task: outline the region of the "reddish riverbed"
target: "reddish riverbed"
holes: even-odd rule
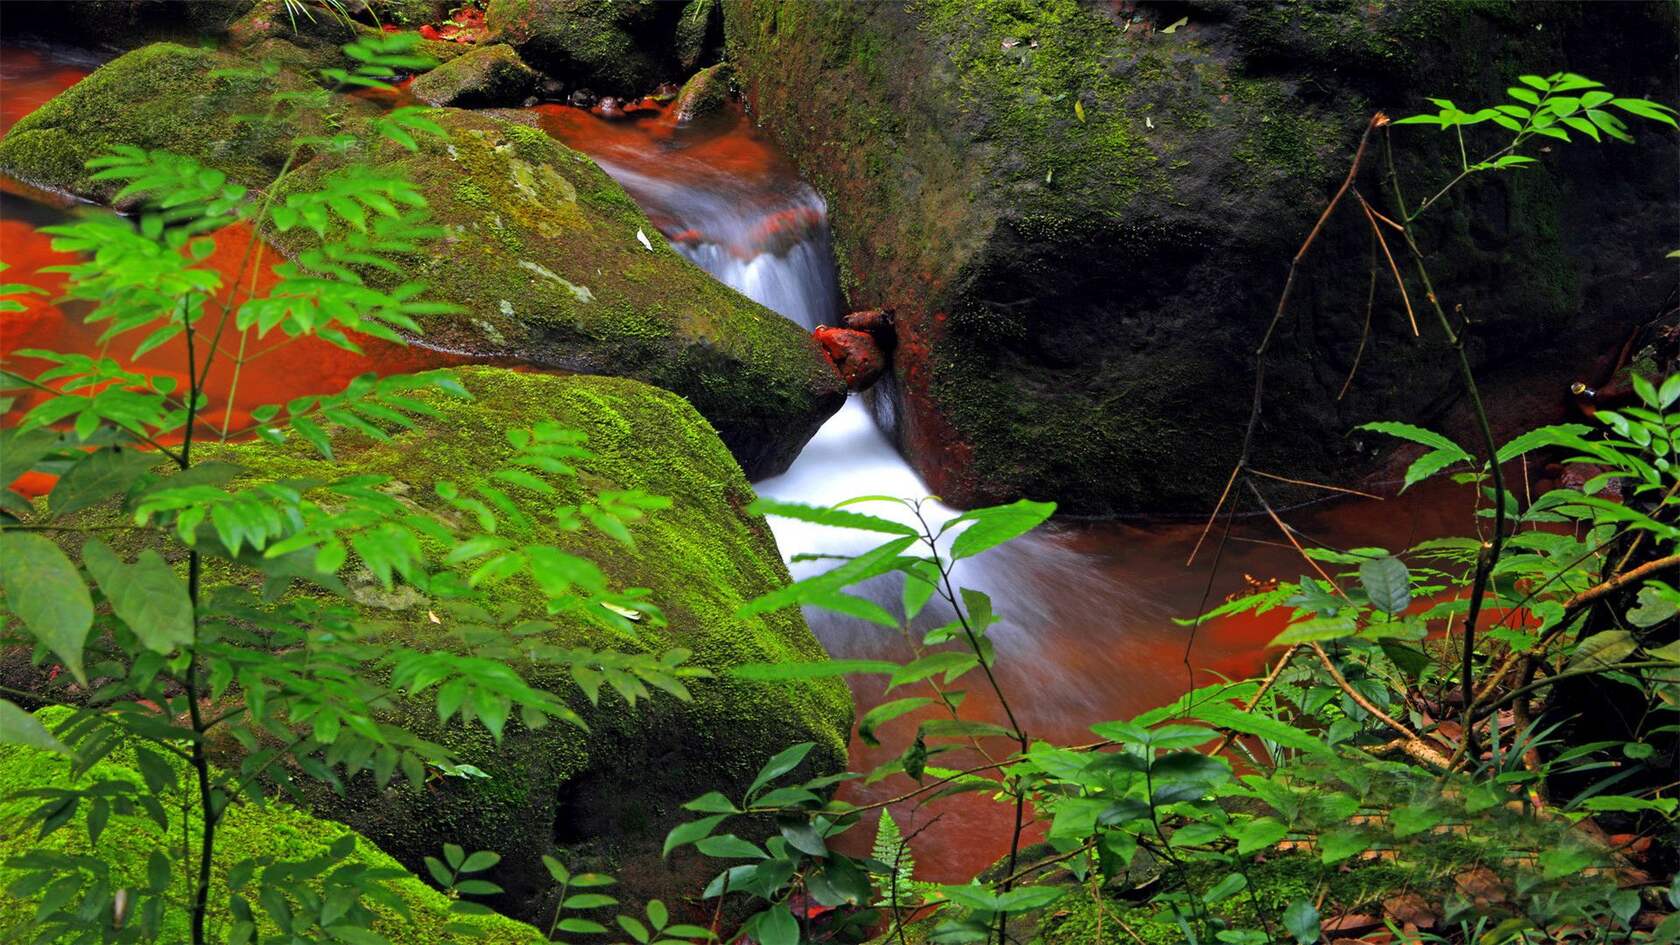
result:
[[[1281,615],[1216,621],[1192,633],[1172,621],[1245,589],[1247,579],[1294,578],[1304,567],[1264,520],[1239,522],[1217,563],[1211,542],[1194,567],[1184,567],[1199,523],[1067,525],[992,565],[1019,595],[994,591],[1000,610],[1015,619],[1001,645],[1003,686],[1016,693],[1025,726],[1035,737],[1076,742],[1087,740],[1090,723],[1129,716],[1174,698],[1188,687],[1252,673],[1263,664],[1265,643],[1280,629]],[[825,221],[805,203],[787,198],[800,186],[792,170],[738,110],[702,130],[678,128],[665,108],[647,107],[611,122],[572,108],[549,105],[534,109],[539,125],[576,148],[648,178],[643,186],[708,190],[732,204],[757,205],[752,224],[735,233],[706,233],[651,206],[652,221],[676,244],[714,242],[745,265],[759,254],[779,254],[819,233]],[[411,372],[452,360],[422,349],[369,342],[365,359],[316,341],[283,342],[276,336],[246,339],[234,416],[211,411],[206,429],[239,428],[253,405],[339,389],[358,372]],[[0,315],[0,356],[31,347],[99,353],[98,334],[53,301],[63,277],[42,270],[65,261],[38,227],[65,218],[63,207],[49,207],[9,182],[0,209],[0,258],[14,267],[4,279],[40,286],[50,295],[25,299],[25,311]],[[947,799],[928,808],[900,805],[894,811],[906,831],[915,831],[922,879],[965,879],[1007,850],[1007,811],[984,796],[971,794]],[[1465,521],[1461,497],[1421,489],[1402,500],[1345,502],[1294,512],[1291,522],[1322,543],[1342,547],[1380,545],[1396,548],[1443,533],[1449,520]],[[88,64],[34,50],[0,50],[0,131],[86,73]],[[892,635],[829,631],[817,626],[836,656],[872,656],[897,652]],[[854,765],[864,769],[901,751],[917,720],[907,717],[883,727],[884,749],[853,742]],[[228,272],[243,255],[250,234],[224,234],[210,263]],[[907,788],[901,778],[868,787],[848,786],[846,795],[856,802],[878,802]],[[972,685],[964,716],[997,718],[995,702]],[[854,686],[860,714],[883,699],[879,684],[866,680]],[[160,372],[181,359],[173,346],[147,356],[140,365]],[[218,401],[232,385],[231,356],[211,381]],[[231,335],[223,344],[230,356],[239,354],[241,338]],[[260,287],[275,256],[264,250]],[[851,840],[866,847],[870,831],[861,828]],[[944,755],[938,763],[955,766],[962,760]]]

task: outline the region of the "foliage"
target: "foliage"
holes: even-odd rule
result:
[[[24,646],[68,671],[79,685],[61,695],[74,709],[50,731],[12,702],[0,699],[0,740],[69,753],[77,778],[117,751],[131,752],[142,778],[37,788],[30,820],[44,837],[81,821],[92,853],[73,857],[34,851],[7,864],[21,873],[8,894],[38,897],[36,941],[155,941],[174,911],[187,914],[191,941],[382,943],[365,902],[393,902],[388,884],[406,874],[350,864],[353,836],[302,863],[254,856],[227,863],[216,832],[231,812],[307,776],[337,787],[357,776],[424,789],[428,768],[465,775],[471,767],[395,722],[402,702],[423,703],[445,724],[481,725],[499,741],[507,725],[585,724],[573,705],[524,681],[523,670],[553,666],[568,672],[592,702],[608,687],[633,706],[657,689],[686,700],[687,653],[603,654],[543,642],[560,616],[625,631],[665,619],[643,591],[614,587],[590,560],[551,544],[519,540],[536,514],[553,516],[561,533],[588,529],[630,545],[626,524],[669,503],[638,491],[604,492],[581,504],[542,508],[589,450],[581,435],[549,423],[507,431],[514,458],[470,491],[442,481],[436,490],[450,514],[428,511],[388,490],[385,476],[356,475],[235,487],[239,466],[194,457],[203,438],[254,435],[276,443],[296,439],[330,459],[337,437],[384,439],[438,409],[413,395],[422,388],[469,396],[448,373],[354,380],[342,393],[254,407],[251,430],[214,429],[207,417],[233,415],[234,395],[213,403],[204,380],[225,360],[224,335],[269,349],[307,335],[358,352],[358,336],[400,343],[419,330],[415,317],[443,310],[416,281],[376,290],[359,273],[402,271],[395,260],[431,234],[424,197],[408,179],[355,159],[308,191],[251,191],[187,156],[122,147],[89,163],[97,179],[123,183],[117,199],[141,203],[136,219],[94,215],[51,228],[55,248],[81,257],[59,269],[106,342],[140,355],[181,338],[185,384],[130,368],[114,357],[18,351],[48,367],[32,375],[6,368],[18,421],[0,432],[0,474],[7,483],[34,469],[59,477],[43,505],[0,489],[0,578],[7,645]],[[351,568],[369,573],[386,592],[403,585],[429,595],[449,649],[419,649],[393,640],[357,606],[343,578]],[[238,227],[308,230],[315,240],[276,268],[278,282],[259,293],[254,249],[227,283],[205,263],[217,237]],[[178,841],[169,853],[153,852],[144,889],[116,885],[98,852],[108,824],[141,818]],[[422,67],[409,36],[368,37],[344,48],[356,67],[322,72],[333,86],[385,89],[400,70]],[[367,134],[297,141],[282,178],[306,146],[364,158],[381,138],[413,150],[418,136],[442,133],[421,109],[399,108],[369,122]],[[425,865],[465,919],[487,910],[465,898],[501,891],[482,876],[499,857],[450,845]],[[512,581],[530,584],[542,606],[526,614],[500,591]],[[283,94],[261,120],[315,104],[315,96]],[[192,877],[188,896],[168,895],[176,872]],[[227,902],[210,902],[213,877],[226,874]],[[450,930],[469,937],[479,926],[464,920]]]
[[[1450,473],[1475,490],[1477,536],[1432,540],[1409,549],[1297,547],[1309,573],[1200,615],[1286,610],[1278,660],[1266,677],[1211,685],[1135,718],[1096,722],[1090,742],[1066,746],[1031,737],[998,673],[991,632],[1005,616],[987,594],[957,581],[958,565],[1040,527],[1056,509],[1027,499],[931,522],[926,502],[870,496],[827,508],[760,500],[752,511],[880,535],[878,546],[744,605],[745,616],[797,606],[826,608],[903,634],[912,658],[749,665],[735,675],[770,686],[852,673],[883,676],[891,698],[858,720],[858,737],[874,745],[895,718],[917,723],[895,759],[868,772],[809,777],[810,742],[772,756],[740,794],[702,793],[664,843],[721,862],[701,896],[717,907],[712,928],[675,921],[661,900],[606,923],[613,878],[542,861],[558,892],[550,937],[623,935],[638,945],[674,945],[713,938],[728,900],[748,915],[740,931],[763,945],[885,934],[905,945],[914,921],[939,945],[1008,939],[1012,926],[1089,895],[1103,916],[1135,875],[1153,874],[1147,894],[1124,908],[1198,943],[1322,942],[1326,920],[1397,884],[1425,892],[1458,941],[1676,941],[1674,913],[1648,931],[1634,920],[1661,907],[1623,886],[1620,852],[1576,824],[1599,819],[1672,835],[1678,806],[1668,777],[1680,690],[1676,564],[1680,377],[1633,380],[1638,405],[1471,450],[1427,429],[1385,422],[1369,428],[1425,447],[1404,485]],[[361,335],[400,342],[439,308],[414,281],[377,290],[360,272],[401,273],[396,259],[431,234],[420,191],[399,175],[354,159],[309,190],[251,192],[187,157],[124,148],[93,163],[144,207],[135,221],[93,217],[55,228],[56,247],[85,257],[65,268],[69,297],[93,304],[88,319],[138,354],[184,339],[185,387],[110,359],[32,350],[46,370],[5,379],[31,399],[0,441],[0,475],[57,474],[44,506],[0,489],[0,580],[8,636],[77,679],[80,702],[53,728],[0,699],[0,740],[66,754],[79,777],[120,751],[132,754],[139,780],[96,778],[26,791],[40,836],[81,828],[94,852],[113,821],[147,821],[180,845],[147,860],[145,887],[118,886],[99,856],[31,852],[12,861],[12,896],[37,898],[37,941],[155,941],[171,911],[188,915],[192,942],[385,941],[370,925],[398,872],[351,862],[353,836],[302,862],[255,855],[227,864],[216,827],[300,775],[338,786],[357,775],[424,788],[428,769],[463,778],[484,773],[391,721],[406,699],[500,738],[508,725],[585,724],[574,706],[525,682],[522,669],[561,666],[592,702],[608,687],[633,706],[657,689],[687,699],[687,654],[632,655],[554,648],[541,639],[561,614],[623,631],[664,617],[643,591],[614,587],[586,557],[519,537],[589,446],[552,423],[507,432],[515,458],[472,489],[439,483],[449,516],[425,511],[365,475],[234,487],[237,466],[194,460],[193,445],[209,434],[301,442],[328,459],[338,437],[386,438],[435,408],[417,389],[467,395],[445,374],[359,379],[339,394],[255,407],[250,430],[231,431],[204,386],[227,330],[262,345],[310,335],[354,351]],[[1409,224],[1465,177],[1534,164],[1521,149],[1536,138],[1627,137],[1621,113],[1673,126],[1672,110],[1562,73],[1523,77],[1510,105],[1400,120],[1455,130],[1491,122],[1514,137],[1414,209],[1366,210],[1374,232],[1400,231],[1424,293],[1475,387]],[[1006,860],[967,884],[923,883],[890,809],[964,793],[986,794],[1011,813]],[[354,605],[342,576],[350,567],[430,596],[456,647],[423,651],[389,640]],[[267,292],[240,294],[203,265],[216,234],[236,225],[313,235]],[[1553,689],[1582,678],[1627,691],[1641,706],[1626,737],[1567,743]],[[424,865],[471,936],[499,855],[450,843]],[[631,490],[545,510],[565,533],[588,529],[628,545],[627,524],[667,503]],[[1520,502],[1502,482],[1502,464],[1541,452],[1602,470],[1587,482]],[[399,33],[347,46],[354,68],[323,73],[335,86],[380,88],[417,61]],[[371,134],[407,148],[439,128],[419,109],[397,109],[370,123]],[[857,806],[833,796],[842,781],[890,777],[914,785],[888,800]],[[846,854],[833,841],[879,811],[870,856]],[[1499,897],[1466,898],[1452,881],[1469,869],[1496,874]],[[996,700],[1002,719],[982,722],[959,711],[976,684]],[[372,142],[346,134],[300,143],[363,159]],[[890,575],[903,586],[896,609],[852,591]],[[537,589],[541,613],[503,606],[509,581]],[[226,874],[227,903],[211,903],[212,874]],[[275,109],[310,107],[311,95],[282,95]],[[186,901],[168,895],[177,871],[190,877]],[[210,751],[231,741],[233,764],[212,765]]]
[[[765,945],[789,945],[830,935],[807,903],[846,910],[847,922],[873,923],[872,894],[888,909],[886,941],[908,942],[907,924],[938,944],[1006,940],[1017,918],[1063,913],[1080,894],[1169,930],[1172,941],[1245,943],[1325,941],[1324,923],[1396,888],[1420,891],[1453,942],[1676,941],[1680,917],[1629,888],[1622,852],[1576,824],[1594,818],[1673,838],[1678,808],[1671,779],[1680,658],[1672,633],[1679,594],[1665,579],[1679,561],[1680,469],[1675,468],[1680,380],[1634,377],[1639,406],[1595,412],[1595,423],[1546,427],[1477,453],[1431,430],[1390,422],[1368,427],[1427,448],[1406,473],[1405,487],[1448,472],[1475,491],[1477,537],[1436,539],[1405,550],[1306,548],[1252,488],[1311,573],[1215,608],[1194,622],[1238,612],[1287,611],[1278,660],[1266,677],[1212,685],[1136,718],[1095,723],[1092,743],[1062,746],[1030,737],[1011,708],[987,633],[1001,618],[990,597],[954,580],[956,564],[1040,525],[1054,509],[1033,501],[973,510],[935,529],[916,501],[887,518],[856,510],[892,498],[868,497],[826,508],[760,501],[758,510],[811,523],[877,533],[882,544],[746,606],[745,613],[803,604],[897,629],[914,650],[910,661],[855,660],[739,667],[738,676],[773,683],[841,673],[885,676],[889,699],[859,721],[858,737],[875,745],[885,721],[922,712],[897,759],[849,778],[906,777],[915,784],[900,796],[861,807],[832,796],[838,777],[800,777],[801,745],[768,762],[744,797],[708,793],[686,805],[696,817],[670,832],[667,850],[689,846],[726,864],[704,893],[754,904],[743,931]],[[1467,176],[1522,167],[1536,160],[1518,151],[1537,137],[1568,141],[1567,129],[1625,140],[1625,124],[1600,106],[1674,126],[1666,106],[1612,95],[1585,78],[1562,72],[1511,92],[1520,105],[1467,113],[1442,100],[1440,114],[1372,125],[1430,124],[1455,130],[1489,121],[1514,135],[1419,206],[1383,214],[1358,197],[1374,230],[1397,230],[1480,411],[1461,335],[1447,318],[1409,224]],[[931,886],[910,881],[890,805],[924,804],[958,792],[982,792],[1013,811],[1007,858],[967,884]],[[1624,738],[1564,741],[1571,708],[1548,701],[1553,688],[1584,677],[1625,688],[1637,703]],[[1501,465],[1537,453],[1601,470],[1580,488],[1559,487],[1522,503],[1502,484]],[[881,810],[871,856],[845,855],[832,840]],[[1004,718],[988,723],[958,714],[968,683],[990,689]],[[897,613],[848,589],[893,573],[905,588]],[[1493,892],[1470,898],[1455,882],[1477,870],[1495,878]],[[1104,902],[1140,875],[1157,877],[1131,904]],[[934,758],[963,749],[983,762],[959,769],[934,767]],[[944,622],[918,635],[911,622],[934,601]],[[1036,821],[1048,846],[1029,860],[1022,840]],[[756,819],[774,831],[763,845],[743,839]],[[1275,863],[1294,863],[1295,882],[1279,883]],[[1634,920],[1649,907],[1661,917],[1655,929]],[[1499,619],[1475,635],[1483,612]]]

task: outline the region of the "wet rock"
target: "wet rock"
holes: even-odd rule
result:
[[[504,105],[522,101],[538,84],[539,75],[525,64],[513,48],[503,43],[473,49],[449,62],[442,64],[415,79],[410,88],[411,93],[420,100],[435,106],[484,107]]]
[[[624,117],[624,111],[620,101],[617,97],[609,95],[601,98],[590,111],[602,118],[613,119]]]
[[[559,81],[550,77],[544,77],[539,85],[539,93],[542,98],[549,100],[560,100],[564,94],[564,85]]]
[[[870,333],[858,330],[820,326],[812,333],[849,390],[860,391],[872,386],[886,370],[886,359],[882,349]]]
[[[671,82],[666,82],[659,85],[650,97],[653,101],[661,105],[671,103],[681,91],[681,87]]]
[[[723,5],[733,62],[755,117],[777,137],[827,199],[853,304],[896,308],[897,440],[935,493],[960,506],[1030,496],[1057,499],[1065,511],[1092,514],[1171,509],[1207,513],[1237,458],[1252,389],[1252,353],[1273,311],[1291,257],[1343,175],[1368,117],[1379,107],[1397,116],[1430,109],[1425,94],[1481,105],[1502,101],[1514,75],[1555,62],[1643,98],[1676,101],[1673,5],[1564,3],[1490,7],[1456,4],[1207,3],[1137,6],[1137,22],[1115,20],[1106,5],[1063,0],[998,4],[736,0]],[[1673,278],[1653,278],[1657,257],[1630,258],[1624,247],[1672,245],[1680,175],[1672,133],[1650,126],[1632,146],[1556,145],[1542,173],[1484,175],[1422,224],[1435,282],[1473,318],[1471,349],[1488,391],[1517,387],[1537,372],[1566,373],[1605,338],[1624,338],[1635,314],[1659,311]],[[1415,340],[1392,284],[1380,283],[1371,336],[1347,398],[1335,400],[1361,341],[1371,233],[1361,214],[1337,211],[1306,263],[1267,371],[1268,405],[1253,463],[1324,481],[1347,481],[1372,461],[1355,453],[1346,431],[1369,419],[1431,423],[1461,395],[1462,384],[1432,325]],[[1435,190],[1459,158],[1451,136],[1399,126],[1391,132],[1408,194]],[[1192,28],[1166,33],[1183,6]],[[1594,37],[1629,36],[1612,50]],[[1536,379],[1560,391],[1569,376]]]
[[[714,862],[697,855],[660,856],[665,833],[686,817],[680,804],[711,789],[737,797],[762,762],[791,743],[816,742],[805,777],[842,770],[853,707],[846,686],[835,679],[769,686],[731,680],[728,670],[739,663],[823,659],[823,651],[796,607],[745,619],[736,616],[737,605],[788,581],[779,551],[762,517],[745,513],[753,489],[708,423],[682,396],[622,378],[547,375],[480,367],[455,371],[472,401],[429,396],[442,412],[388,443],[346,444],[333,466],[394,477],[415,500],[435,506],[434,484],[448,477],[469,490],[511,455],[504,431],[549,421],[586,434],[592,457],[579,461],[576,480],[557,480],[561,502],[581,502],[587,489],[639,489],[672,498],[672,508],[630,524],[633,549],[597,534],[566,534],[539,524],[528,540],[565,543],[600,567],[615,586],[647,588],[668,622],[638,621],[633,635],[604,631],[580,613],[555,617],[550,639],[585,648],[653,652],[684,646],[715,677],[690,681],[692,702],[657,696],[629,710],[621,704],[592,709],[564,671],[527,677],[532,684],[572,699],[591,724],[589,732],[557,722],[536,730],[513,725],[498,745],[480,727],[438,726],[431,710],[409,712],[404,720],[491,776],[485,779],[452,779],[435,789],[378,791],[364,778],[352,780],[343,795],[311,783],[308,796],[317,811],[355,827],[412,869],[446,842],[467,841],[503,856],[487,877],[507,890],[491,903],[508,915],[529,919],[554,915],[556,890],[540,860],[550,854],[582,870],[610,857],[622,900],[679,902],[715,874]],[[258,476],[303,478],[326,468],[297,452],[251,444],[225,447],[225,457]],[[412,646],[448,648],[459,642],[428,618],[429,601],[378,615]],[[509,581],[502,602],[540,617],[546,607],[531,586]]]
[[[893,313],[889,310],[876,308],[848,313],[843,318],[843,323],[846,328],[865,332],[871,335],[883,350],[890,350],[896,341]]]
[[[598,95],[593,91],[587,88],[579,88],[573,90],[568,97],[567,101],[569,105],[579,108],[591,108],[600,100]]]
[[[690,124],[723,114],[732,96],[731,86],[734,78],[733,68],[725,62],[697,72],[682,86],[674,106],[676,121],[680,124]]]
[[[718,283],[660,239],[658,229],[596,164],[533,127],[502,121],[481,112],[441,109],[431,116],[447,131],[447,139],[425,138],[416,153],[385,143],[374,158],[414,182],[429,201],[433,219],[448,235],[424,244],[401,275],[366,273],[378,285],[416,278],[427,283],[436,299],[461,306],[464,312],[422,318],[427,341],[482,357],[511,357],[541,367],[632,377],[683,394],[713,425],[752,478],[785,470],[804,443],[844,401],[845,389],[814,340],[800,327]],[[339,157],[319,158],[298,171],[292,186],[305,189],[338,166]]]
[[[679,8],[647,0],[489,0],[485,19],[494,39],[513,44],[533,66],[564,79],[585,82],[614,95],[629,95],[656,85],[665,69],[663,50],[669,44],[663,35],[670,27],[669,19]],[[663,14],[660,8],[670,6],[670,15]]]
[[[674,49],[678,64],[686,74],[705,62],[714,62],[721,58],[724,39],[722,5],[718,0],[689,0],[682,8],[682,13],[675,30]]]
[[[272,76],[263,75],[252,60],[204,48],[160,43],[132,51],[110,62],[17,122],[0,142],[0,171],[38,187],[108,202],[120,187],[119,182],[94,180],[85,163],[119,144],[167,150],[200,158],[246,186],[259,187],[271,180],[285,161],[295,135],[326,135],[331,131],[321,110],[298,110],[293,121],[253,122],[240,116],[264,114],[276,92],[299,93],[320,88],[298,72],[285,67]],[[375,109],[369,103],[347,98],[333,115],[343,127]]]

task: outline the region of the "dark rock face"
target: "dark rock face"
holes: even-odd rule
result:
[[[9,40],[25,36],[83,46],[95,46],[128,49],[154,41],[172,39],[186,41],[221,32],[253,5],[254,0],[80,0],[68,3],[13,2],[4,5],[5,32]]]
[[[853,329],[822,326],[816,329],[813,334],[849,390],[860,391],[872,386],[885,372],[886,361],[880,347],[869,333]]]
[[[709,0],[702,6],[652,0],[491,0],[485,14],[492,38],[514,45],[533,66],[567,81],[587,84],[605,94],[635,98],[670,80],[692,71],[708,54],[717,55],[715,0]]]
[[[745,0],[725,6],[728,42],[750,105],[827,197],[851,303],[897,309],[896,378],[898,440],[937,495],[968,505],[1023,495],[1057,499],[1069,513],[1207,509],[1237,457],[1253,381],[1253,353],[1272,316],[1292,255],[1345,172],[1359,134],[1377,108],[1398,116],[1429,109],[1426,94],[1475,105],[1498,103],[1518,74],[1570,69],[1603,81],[1620,94],[1675,102],[1676,12],[1653,4],[1225,3],[1082,5],[1071,0],[825,4],[808,0]],[[1680,181],[1673,132],[1646,124],[1633,145],[1556,142],[1536,169],[1479,177],[1422,219],[1420,235],[1442,298],[1472,319],[1471,352],[1490,388],[1556,372],[1558,401],[1583,353],[1616,347],[1675,284],[1659,257],[1679,242]],[[1274,342],[1255,465],[1345,481],[1372,458],[1347,431],[1369,419],[1437,420],[1462,389],[1439,327],[1419,311],[1423,338],[1414,338],[1394,283],[1379,270],[1370,337],[1348,396],[1336,399],[1361,342],[1372,252],[1371,229],[1352,201],[1331,222],[1298,277],[1293,305]],[[1392,129],[1402,191],[1413,204],[1458,172],[1457,145],[1433,128]],[[1358,186],[1376,205],[1391,207],[1380,137]],[[1504,133],[1471,129],[1472,150],[1494,151]]]
[[[540,76],[522,61],[516,51],[503,43],[473,49],[417,78],[409,88],[416,98],[436,106],[479,107],[505,105],[520,102],[538,87]]]

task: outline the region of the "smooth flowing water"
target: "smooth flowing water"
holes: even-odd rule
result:
[[[1294,577],[1303,566],[1261,523],[1239,524],[1221,556],[1204,555],[1193,569],[1183,564],[1200,526],[1194,523],[1059,525],[963,563],[958,582],[988,592],[1004,620],[991,631],[999,652],[999,676],[1030,735],[1073,743],[1087,741],[1091,723],[1134,715],[1198,685],[1255,671],[1282,615],[1217,621],[1192,632],[1172,621],[1247,587],[1246,578]],[[665,108],[641,107],[612,122],[580,110],[546,104],[529,110],[543,129],[591,156],[624,185],[674,247],[722,282],[806,327],[838,323],[842,310],[824,202],[737,110],[699,127],[680,127]],[[867,493],[922,499],[927,490],[854,396],[820,431],[785,474],[756,484],[761,495],[822,505]],[[960,880],[995,861],[1006,850],[1008,809],[971,793],[921,807],[906,803],[892,809],[907,833],[913,831],[922,878]],[[375,345],[366,360],[305,340],[250,360],[241,375],[241,403],[253,404],[339,389],[356,372],[416,370],[454,360],[425,349]],[[1458,499],[1425,491],[1402,503],[1347,503],[1296,512],[1291,521],[1316,539],[1342,547],[1379,544],[1395,547],[1441,532]],[[42,270],[68,260],[52,251],[41,226],[63,218],[65,208],[41,202],[45,196],[0,178],[0,258],[14,266],[5,277],[58,292],[63,278]],[[8,47],[0,51],[0,132],[96,64],[75,54]],[[30,347],[97,352],[97,335],[47,296],[29,298],[25,312],[4,314],[0,356]],[[834,656],[902,658],[909,652],[902,636],[870,624],[813,612],[811,626]],[[872,535],[771,519],[782,553],[853,554],[872,545]],[[898,754],[924,717],[912,715],[882,726],[880,748],[853,741],[853,767],[863,771]],[[851,800],[865,804],[894,797],[911,785],[897,778],[846,789]],[[999,720],[997,702],[972,681],[961,713],[972,719]],[[852,681],[860,714],[887,698],[877,676]],[[229,233],[217,253],[237,260],[248,234]],[[888,579],[866,591],[891,606],[900,590]],[[930,500],[921,510],[936,526],[956,512]],[[912,633],[949,619],[930,607]],[[869,512],[908,517],[910,512],[882,504]],[[964,758],[945,754],[937,763],[961,767]],[[867,845],[867,827],[848,840]],[[793,564],[796,575],[824,565]]]

